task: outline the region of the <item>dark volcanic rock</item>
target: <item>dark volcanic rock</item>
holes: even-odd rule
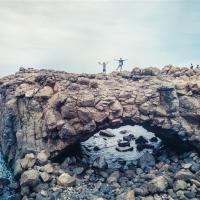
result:
[[[139,136],[135,141],[136,144],[144,144],[148,143],[148,142],[143,136]]]
[[[149,140],[152,142],[158,142],[158,138],[157,137],[153,137]]]
[[[139,167],[141,167],[143,169],[149,169],[154,166],[155,166],[155,159],[152,154],[151,154],[147,152],[148,153],[146,153],[139,159],[138,163]]]
[[[116,147],[116,150],[120,152],[122,152],[133,151],[133,147],[125,146],[127,147]]]
[[[137,147],[136,147],[139,152],[145,149],[152,149],[155,147],[153,145],[147,144],[138,144]]]
[[[99,134],[100,135],[106,137],[114,137],[115,135],[109,131],[107,130],[101,130]]]
[[[120,140],[118,143],[118,146],[121,147],[125,147],[130,146],[130,142],[128,141],[124,141]]]
[[[129,141],[129,142],[135,138],[133,134],[130,134],[126,136],[123,136],[123,140],[128,141]]]

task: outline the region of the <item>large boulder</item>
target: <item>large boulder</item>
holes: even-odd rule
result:
[[[21,186],[28,186],[32,187],[37,185],[39,182],[39,172],[37,170],[31,169],[32,170],[28,170],[24,172],[21,176],[20,183]]]

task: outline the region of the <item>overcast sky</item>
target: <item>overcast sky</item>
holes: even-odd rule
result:
[[[117,0],[85,0],[79,1],[49,0],[0,0],[0,76],[10,74],[16,72],[19,67],[49,68],[61,70],[65,70],[69,72],[80,72],[95,73],[101,71],[101,67],[96,63],[99,61],[110,61],[108,68],[109,71],[115,70],[117,64],[113,59],[121,57],[129,59],[125,64],[124,69],[130,70],[134,67],[138,67],[155,66],[162,67],[167,64],[171,64],[184,66],[200,64],[200,1],[190,0],[170,0],[166,1],[162,0],[146,1],[125,0],[121,1]]]

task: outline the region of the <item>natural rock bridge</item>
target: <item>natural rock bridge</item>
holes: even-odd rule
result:
[[[154,68],[149,68],[142,70],[135,68],[132,72],[112,73],[108,75],[102,74],[75,74],[46,70],[22,69],[14,75],[8,76],[0,79],[0,139],[2,151],[9,162],[22,155],[28,152],[38,152],[45,148],[50,154],[52,158],[64,151],[72,144],[93,134],[95,130],[106,127],[117,126],[128,123],[131,124],[139,124],[154,128],[159,128],[159,135],[172,140],[177,137],[183,142],[189,143],[200,151],[200,70],[195,70],[170,66],[166,66],[161,70]]]

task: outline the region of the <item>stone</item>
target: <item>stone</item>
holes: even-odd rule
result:
[[[48,192],[44,190],[41,190],[40,194],[45,197],[48,197]]]
[[[22,159],[21,158],[20,163],[23,169],[25,169],[32,168],[34,165],[36,161],[35,157],[33,153],[29,153],[31,154],[26,154],[24,159]]]
[[[152,142],[158,142],[158,138],[157,137],[153,137],[149,140]]]
[[[121,129],[120,134],[125,134],[129,131],[125,130],[122,130]]]
[[[49,174],[49,173],[53,173],[54,169],[52,164],[51,163],[47,163],[49,164],[44,165],[43,170],[45,172]]]
[[[181,180],[177,180],[174,184],[174,190],[176,191],[180,190],[184,190],[187,189],[187,183],[185,181]]]
[[[128,147],[130,146],[126,147],[128,146],[124,147],[116,147],[115,149],[120,152],[124,152],[133,151],[134,148],[132,147]]]
[[[60,175],[57,179],[57,184],[64,187],[68,187],[74,185],[76,180],[75,177],[70,176],[68,173],[64,173]]]
[[[199,189],[200,187],[200,181],[192,179],[191,178],[191,183],[195,184]]]
[[[135,194],[133,190],[129,190],[126,194],[125,196],[125,200],[135,200]]]
[[[144,170],[149,169],[155,166],[155,159],[153,155],[147,152],[142,156],[141,156],[138,162],[139,167],[140,167]]]
[[[59,133],[60,138],[63,139],[67,139],[72,136],[76,134],[76,132],[74,128],[68,123],[65,123],[60,132]]]
[[[197,172],[196,172],[195,176],[198,181],[200,181],[200,170]]]
[[[190,181],[191,179],[195,179],[195,175],[191,172],[188,170],[182,170],[178,171],[175,175],[175,179],[183,180],[186,181]]]
[[[48,162],[49,154],[44,150],[43,150],[37,154],[37,161],[40,165],[44,165]]]
[[[39,174],[37,170],[30,169],[32,170],[28,170],[22,173],[20,181],[20,185],[23,186],[28,186],[32,187],[38,184],[39,182]]]
[[[107,130],[101,130],[99,133],[99,135],[106,137],[114,137],[115,135],[109,131]]]
[[[40,175],[41,178],[43,182],[48,182],[50,178],[48,173],[44,172],[43,171]]]
[[[56,129],[57,123],[57,121],[61,120],[61,116],[60,113],[54,110],[48,110],[45,114],[45,120],[47,127],[48,130],[52,130]]]
[[[193,165],[190,163],[185,163],[181,166],[183,167],[181,168],[188,169]]]
[[[120,175],[119,171],[114,171],[107,179],[107,183],[110,184],[116,182],[117,182],[118,178],[119,180]]]
[[[83,173],[84,169],[83,167],[77,167],[73,169],[73,173],[77,175],[79,175]]]
[[[193,163],[190,169],[193,173],[195,173],[200,170],[200,163]]]
[[[149,182],[148,187],[149,192],[153,194],[159,192],[163,192],[167,189],[168,185],[167,179],[163,176],[159,176],[153,179],[153,180]]]
[[[145,149],[152,149],[155,147],[153,145],[147,144],[138,144],[137,147],[136,147],[139,152],[143,151]]]
[[[129,142],[135,138],[133,134],[130,134],[126,136],[123,136],[123,140],[128,141],[129,141]]]
[[[105,157],[101,156],[99,157],[97,157],[94,162],[93,165],[93,166],[98,168],[101,169],[105,169],[103,170],[107,169],[108,165],[105,159]]]
[[[148,142],[143,136],[139,136],[135,141],[136,144],[146,144]]]
[[[47,86],[44,87],[38,91],[35,95],[35,97],[46,98],[50,98],[53,94],[53,89],[51,87]]]
[[[61,110],[61,114],[64,120],[65,119],[73,119],[77,117],[77,112],[74,108],[74,105],[72,104],[69,104],[62,106]]]
[[[22,174],[23,170],[20,162],[22,161],[19,159],[17,160],[16,161],[14,167],[14,176],[17,178]]]
[[[120,140],[118,143],[118,146],[121,147],[125,147],[130,146],[130,142],[128,141],[124,141]]]

